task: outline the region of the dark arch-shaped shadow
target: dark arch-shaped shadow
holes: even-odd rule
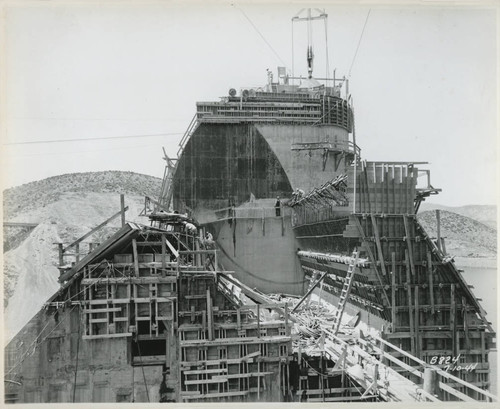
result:
[[[249,200],[251,193],[257,198],[273,198],[277,196],[289,196],[292,191],[291,184],[279,160],[262,134],[251,124],[210,124],[204,123],[199,126],[186,144],[178,164],[173,183],[174,193],[174,207],[181,202],[192,209],[202,206],[209,209],[217,209],[227,207],[230,201],[237,205]]]

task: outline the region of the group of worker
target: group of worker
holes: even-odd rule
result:
[[[285,204],[289,206],[292,205],[297,202],[302,198],[303,198],[305,193],[302,189],[296,188],[296,190],[292,193],[291,198],[290,200],[285,203]],[[277,196],[277,199],[275,205],[275,215],[278,217],[282,216],[281,215],[281,204],[282,204],[279,196]]]
[[[302,189],[296,188],[296,189],[292,194],[291,201],[290,199],[290,204],[293,204],[297,202],[304,197],[305,193]]]

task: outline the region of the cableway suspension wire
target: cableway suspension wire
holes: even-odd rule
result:
[[[351,65],[348,73],[348,77],[352,76],[351,75],[351,72],[354,65],[363,36],[371,11],[371,9],[369,9],[365,21],[359,40],[357,46]]]
[[[110,136],[97,137],[85,138],[79,138],[65,139],[53,140],[31,141],[25,141],[11,142],[5,143],[2,145],[21,145],[32,144],[51,143],[74,142],[82,141],[101,140],[118,139],[133,138],[154,137],[174,135],[181,135],[184,133],[167,133],[145,134],[132,135]]]
[[[286,68],[288,66],[283,60],[272,46],[248,16],[242,8],[233,4],[233,7],[237,8],[243,15],[248,21],[259,35],[266,44],[275,55]]]

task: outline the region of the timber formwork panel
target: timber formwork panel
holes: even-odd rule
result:
[[[378,267],[385,266],[392,281],[391,300],[392,329],[391,340],[427,362],[446,356],[464,360],[463,363],[477,363],[482,369],[473,366],[459,372],[460,378],[484,388],[488,386],[483,370],[489,365],[484,360],[489,348],[486,341],[481,346],[481,339],[491,339],[492,333],[486,334],[484,317],[480,317],[481,313],[473,306],[473,302],[456,276],[457,272],[450,261],[431,243],[430,239],[414,217],[405,215],[385,216],[381,214],[373,217],[356,216],[365,236],[364,246],[370,247],[373,254],[378,254]],[[454,370],[459,365],[449,366],[449,370]],[[383,285],[388,283],[382,277]]]
[[[217,290],[216,275],[211,272],[181,272],[179,279],[179,317],[178,338],[180,354],[179,371],[180,392],[179,397],[181,401],[195,401],[205,402],[225,400],[230,401],[279,401],[281,397],[279,391],[273,388],[274,377],[279,376],[278,365],[283,362],[288,363],[291,350],[290,329],[283,320],[261,322],[260,307],[256,306],[252,309],[245,307],[238,307],[222,293]]]
[[[314,223],[305,223],[294,227],[302,248],[326,253],[347,254],[357,247],[370,263],[370,268],[358,268],[349,302],[373,313],[390,322],[388,337],[402,348],[427,362],[445,356],[463,360],[465,364],[477,363],[477,367],[458,373],[462,378],[483,388],[488,388],[487,371],[487,354],[492,345],[493,334],[482,311],[453,264],[421,227],[415,217],[415,199],[418,170],[411,164],[394,165],[361,161],[358,168],[356,191],[356,210],[345,223],[342,237],[324,237],[328,235],[336,236],[335,226],[336,220],[325,220],[320,228]],[[346,267],[333,263],[326,263],[307,258],[300,258],[306,278],[311,279],[319,272],[328,272],[322,287],[333,294],[340,294]],[[311,208],[309,216],[304,209],[295,219],[304,222],[317,218],[318,209]],[[337,213],[336,217],[342,221],[343,213]],[[353,174],[351,169],[348,173],[351,183]]]
[[[159,336],[165,327],[164,321],[174,319],[176,284],[176,276],[162,276],[154,266],[144,267],[146,263],[153,264],[153,255],[142,255],[138,278],[134,273],[134,262],[125,263],[133,255],[118,255],[114,257],[117,263],[108,262],[85,267],[82,282],[85,321],[84,339],[93,339],[110,337],[131,336],[133,332],[137,331],[139,335]]]

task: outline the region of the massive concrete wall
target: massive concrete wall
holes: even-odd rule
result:
[[[334,126],[286,125],[227,124],[201,124],[187,143],[177,169],[174,184],[174,207],[183,211],[183,203],[194,211],[194,217],[205,219],[207,209],[226,208],[232,201],[237,206],[248,201],[252,193],[258,199],[291,196],[292,188],[300,188],[307,191],[324,183],[344,171],[344,160],[337,162],[338,168],[335,172],[335,157],[331,154],[326,157],[323,149],[292,148],[294,144],[322,142],[328,141],[332,143],[349,140],[347,130]],[[262,221],[253,219],[236,220],[233,226],[228,221],[220,222],[213,226],[220,233],[216,237],[218,244],[228,254],[222,255],[225,268],[240,272],[244,276],[240,277],[245,284],[272,291],[300,294],[303,290],[303,275],[296,257],[297,244],[290,223],[290,218],[278,219],[265,217],[265,233],[261,227]]]
[[[73,395],[75,402],[114,402],[123,401],[148,402],[148,394],[150,402],[159,402],[159,389],[162,378],[162,366],[132,367],[130,363],[130,348],[127,338],[115,338],[91,340],[81,340],[82,333],[79,307],[59,308],[56,313],[53,309],[40,311],[13,339],[6,348],[6,378],[21,383],[15,389],[19,403],[32,403],[73,402]],[[16,365],[10,374],[9,368]]]
[[[320,126],[300,125],[269,125],[257,124],[256,127],[263,136],[277,157],[287,176],[293,189],[300,188],[306,192],[334,178],[337,174],[344,173],[344,160],[342,160],[336,172],[334,155],[330,153],[323,168],[324,153],[323,149],[310,149],[292,150],[292,145],[329,141],[330,143],[348,141],[348,133],[345,129],[335,126],[324,125]]]
[[[203,208],[217,209],[227,207],[230,199],[237,205],[249,200],[251,193],[257,198],[262,198],[291,195],[291,186],[279,160],[264,138],[252,124],[201,124],[187,143],[179,162],[174,181],[174,206],[181,210],[183,201],[190,209]]]
[[[291,226],[290,216],[286,217],[267,217],[263,219],[241,219],[221,221],[213,224],[207,228],[213,232],[218,244],[220,259],[225,269],[236,271],[236,277],[245,284],[253,288],[255,287],[265,292],[275,292],[297,294],[302,294],[304,289],[304,276],[296,255],[297,246]]]

